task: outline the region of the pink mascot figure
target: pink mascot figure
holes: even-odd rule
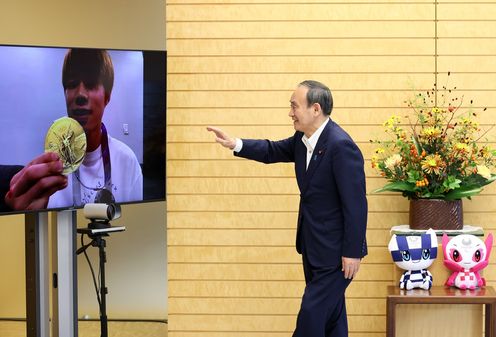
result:
[[[490,233],[484,242],[480,239],[473,235],[466,235],[468,234],[459,235],[450,240],[446,234],[443,235],[442,242],[444,257],[444,265],[453,272],[444,285],[450,286],[454,286],[461,289],[473,289],[487,285],[485,279],[481,277],[479,271],[486,267],[488,264],[494,236]]]

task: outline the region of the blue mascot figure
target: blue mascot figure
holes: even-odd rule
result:
[[[436,234],[434,230],[430,229],[423,234],[414,236],[409,236],[393,235],[389,243],[388,248],[391,253],[393,260],[398,267],[405,270],[400,279],[399,285],[400,289],[405,289],[410,290],[414,288],[420,288],[428,290],[432,287],[433,279],[432,275],[427,269],[437,257],[437,246],[438,246]]]

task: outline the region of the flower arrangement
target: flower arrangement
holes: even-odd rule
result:
[[[462,109],[463,97],[449,98],[454,91],[443,86],[440,105],[435,104],[436,89],[418,94],[406,102],[413,112],[413,116],[406,116],[406,124],[400,116],[392,116],[383,125],[391,139],[384,141],[370,141],[379,145],[372,158],[372,167],[377,169],[390,182],[374,192],[392,191],[399,192],[410,199],[432,199],[455,200],[476,195],[482,191],[482,187],[496,180],[496,175],[490,172],[495,167],[496,152],[487,145],[479,145],[478,141],[490,130],[482,131],[476,119],[477,115],[472,108]]]

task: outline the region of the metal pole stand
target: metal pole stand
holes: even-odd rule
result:
[[[104,237],[109,236],[109,233],[113,232],[124,231],[125,227],[122,226],[116,227],[111,226],[108,221],[103,222],[97,221],[92,221],[87,228],[78,229],[77,232],[83,235],[86,234],[93,240],[90,243],[85,245],[78,249],[77,254],[83,253],[89,246],[98,247],[99,251],[99,271],[100,275],[99,290],[99,297],[97,293],[100,311],[101,337],[108,337],[108,320],[106,310],[106,295],[109,293],[105,283],[105,272],[106,254],[105,250],[106,244]]]

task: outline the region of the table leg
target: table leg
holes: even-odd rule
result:
[[[489,303],[485,304],[485,336],[488,337],[496,337],[496,303]]]
[[[396,302],[389,298],[387,298],[387,314],[386,318],[387,320],[386,333],[386,337],[394,337],[395,335],[395,316]]]

